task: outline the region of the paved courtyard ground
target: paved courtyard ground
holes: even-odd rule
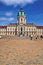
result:
[[[15,39],[0,39],[0,65],[43,65],[43,40],[33,40],[23,39],[25,40],[21,39],[23,40]]]

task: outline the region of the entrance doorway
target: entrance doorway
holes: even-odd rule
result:
[[[22,26],[21,28],[21,36],[22,34]]]

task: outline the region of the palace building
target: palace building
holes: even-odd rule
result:
[[[43,35],[43,26],[38,26],[32,23],[27,24],[26,21],[26,15],[22,8],[21,7],[19,13],[18,11],[17,19],[17,23],[16,24],[12,23],[8,24],[10,25],[4,26],[0,26],[0,35],[15,36],[17,35],[18,36],[22,35],[23,36],[36,35],[41,36],[39,35]]]

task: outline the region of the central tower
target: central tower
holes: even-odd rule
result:
[[[25,13],[21,7],[20,10],[21,11],[19,11],[17,16],[18,20],[18,24],[26,24],[26,17]]]

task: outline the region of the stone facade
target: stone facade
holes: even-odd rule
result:
[[[43,35],[43,26],[36,26],[35,24],[31,23],[27,24],[26,21],[26,17],[25,13],[22,8],[21,8],[19,12],[18,11],[17,19],[18,19],[16,24],[14,24],[12,23],[6,26],[0,26],[0,35],[4,35],[13,36],[17,36],[15,35],[19,36],[21,35],[25,36],[34,35],[35,36],[36,35],[41,36],[39,35]]]

